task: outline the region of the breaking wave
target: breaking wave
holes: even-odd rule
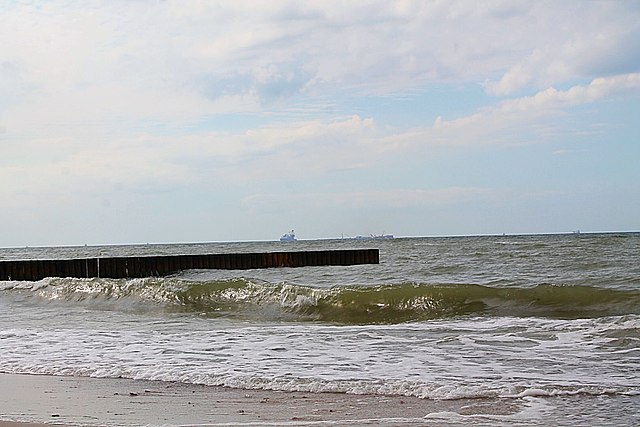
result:
[[[260,283],[242,278],[216,281],[196,282],[171,278],[152,278],[129,280],[97,279],[62,279],[54,278],[36,282],[0,282],[0,291],[18,293],[25,297],[51,302],[81,304],[103,309],[134,311],[163,310],[203,314],[207,316],[258,320],[317,321],[344,324],[385,324],[464,316],[489,316],[575,318],[587,318],[631,314],[640,314],[640,291],[607,289],[587,286],[544,284],[523,288],[498,288],[474,284],[394,284],[371,286],[347,286],[322,288],[285,283]]]

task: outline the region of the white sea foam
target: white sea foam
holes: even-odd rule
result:
[[[491,320],[477,319],[402,325],[338,327],[315,325],[264,325],[259,327],[237,324],[211,330],[205,319],[200,324],[190,321],[189,330],[185,330],[179,316],[173,324],[164,320],[131,322],[130,316],[121,313],[122,321],[112,314],[110,319],[95,319],[82,325],[60,325],[48,331],[25,328],[4,329],[0,337],[0,371],[105,377],[123,377],[247,388],[296,391],[402,395],[433,399],[454,399],[488,397],[517,398],[585,394],[596,395],[637,393],[639,387],[633,380],[638,365],[628,354],[607,353],[609,338],[594,336],[595,331],[621,332],[636,319],[611,319],[603,325],[604,320],[585,320],[569,326],[568,321],[532,319]],[[622,380],[622,372],[627,372],[628,380]]]

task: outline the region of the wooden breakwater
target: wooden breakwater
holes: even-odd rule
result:
[[[0,280],[36,281],[47,277],[104,278],[133,278],[163,276],[189,269],[236,269],[240,270],[285,267],[373,264],[379,264],[379,249],[353,249],[351,250],[337,250],[281,252],[227,254],[179,255],[108,257],[53,260],[14,260],[0,261]]]

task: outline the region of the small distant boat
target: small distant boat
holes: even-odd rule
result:
[[[393,239],[394,237],[393,235],[389,234],[373,235],[373,234],[369,237],[372,239]]]
[[[372,234],[368,236],[365,236],[359,235],[352,238],[350,239],[357,240],[370,240],[389,239],[393,239],[395,235],[389,234],[382,234],[378,235]]]
[[[283,242],[290,242],[298,240],[296,239],[294,230],[292,230],[289,232],[284,234],[280,237],[280,241]]]

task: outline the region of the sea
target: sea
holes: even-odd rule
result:
[[[430,414],[424,425],[640,425],[640,233],[574,233],[566,234],[403,238],[367,240],[302,240],[294,242],[257,242],[18,248],[0,248],[0,260],[227,253],[372,248],[380,249],[380,264],[243,270],[188,270],[170,276],[132,279],[78,278],[48,278],[34,282],[0,281],[0,372],[110,378],[117,377],[239,388],[303,392],[409,396],[435,400],[475,399],[518,408],[507,415]]]

